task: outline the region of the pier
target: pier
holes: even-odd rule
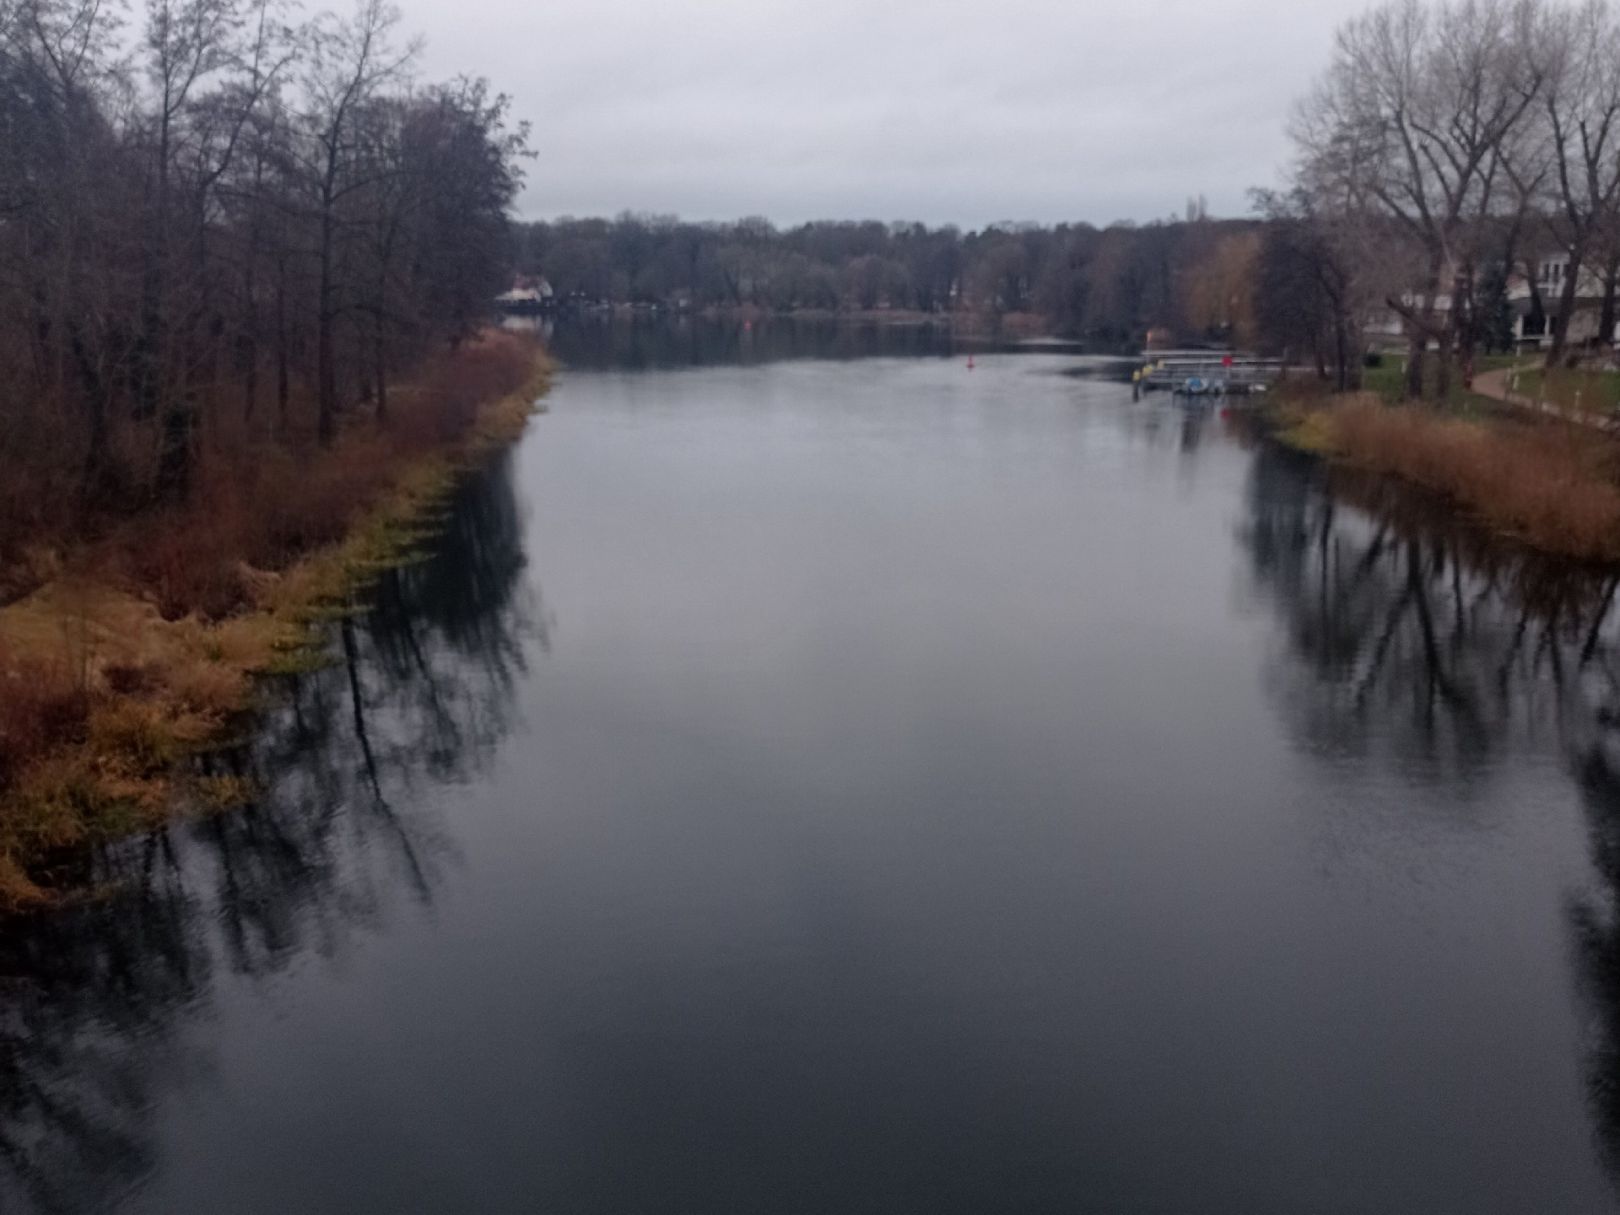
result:
[[[1138,373],[1137,383],[1142,391],[1168,391],[1178,395],[1195,396],[1244,395],[1268,390],[1284,373],[1284,361],[1228,351],[1184,350],[1180,351],[1143,352],[1143,368]]]

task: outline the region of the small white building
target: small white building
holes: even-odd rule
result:
[[[554,290],[544,276],[536,279],[518,278],[511,289],[495,297],[494,303],[499,310],[507,312],[537,312],[549,310],[555,303]]]

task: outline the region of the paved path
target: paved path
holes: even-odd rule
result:
[[[1471,389],[1480,395],[1525,409],[1555,417],[1570,423],[1608,432],[1615,429],[1615,420],[1598,413],[1582,410],[1566,409],[1549,402],[1536,400],[1512,390],[1513,377],[1519,372],[1533,368],[1535,364],[1531,363],[1517,368],[1504,368],[1483,373],[1475,377]]]

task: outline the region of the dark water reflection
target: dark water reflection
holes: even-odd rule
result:
[[[1377,755],[1465,787],[1493,780],[1504,757],[1546,750],[1562,756],[1581,798],[1597,882],[1568,894],[1567,915],[1576,963],[1575,982],[1588,1014],[1586,1081],[1594,1128],[1610,1175],[1620,1180],[1620,663],[1614,615],[1620,574],[1542,558],[1458,521],[1441,505],[1381,480],[1345,472],[1326,477],[1314,462],[1265,445],[1257,450],[1243,541],[1293,643],[1275,673],[1305,746],[1320,752],[1366,758]]]
[[[187,1032],[209,1017],[210,1001],[221,973],[263,980],[294,967],[306,953],[332,958],[389,925],[411,905],[429,908],[457,853],[438,816],[419,806],[420,786],[475,780],[511,728],[514,683],[525,671],[529,649],[546,641],[538,603],[520,581],[525,562],[509,461],[503,460],[461,486],[431,558],[385,575],[367,612],[338,626],[337,665],[294,679],[252,743],[215,761],[225,770],[260,783],[267,795],[246,809],[159,832],[96,859],[95,880],[109,884],[107,897],[0,931],[0,1210],[80,1211],[98,1209],[157,1165],[149,1110],[165,1089],[184,1084],[208,1066]]]
[[[334,636],[335,666],[291,683],[260,738],[218,761],[268,790],[250,809],[170,829],[97,860],[109,898],[0,932],[0,1210],[1606,1211],[1620,1203],[1620,619],[1614,574],[1545,562],[1448,520],[1431,505],[1253,442],[1220,413],[1141,404],[1058,355],[988,357],[974,373],[935,357],[844,363],[787,341],[781,363],[648,333],[583,343],[548,415],[514,456],[464,486],[431,559],[387,577],[373,606]]]

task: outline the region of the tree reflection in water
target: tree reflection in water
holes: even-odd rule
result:
[[[411,904],[430,904],[454,855],[421,791],[475,778],[512,728],[515,683],[546,638],[542,605],[528,595],[517,502],[505,464],[464,486],[432,559],[389,575],[365,616],[334,626],[335,667],[296,679],[249,746],[211,761],[269,790],[253,807],[160,832],[87,861],[87,873],[113,891],[106,898],[0,931],[0,1210],[90,1210],[139,1180],[155,1164],[145,1113],[162,1092],[204,1062],[187,1029],[210,1005],[221,973],[270,978],[311,950],[329,956]],[[1567,755],[1583,796],[1600,889],[1572,894],[1568,917],[1592,1025],[1587,1074],[1592,1106],[1611,1171],[1620,1176],[1620,623],[1614,575],[1544,561],[1444,520],[1386,484],[1339,477],[1328,487],[1316,465],[1267,447],[1256,452],[1240,537],[1268,611],[1283,622],[1289,644],[1269,675],[1303,744],[1315,752],[1419,766],[1462,788],[1491,779],[1493,756],[1544,744]],[[1203,419],[1184,419],[1173,438],[1185,449],[1208,437]]]
[[[208,1005],[220,967],[249,976],[272,976],[308,950],[330,957],[361,931],[379,929],[403,900],[429,904],[453,853],[432,812],[415,795],[420,783],[460,783],[479,773],[512,727],[513,688],[533,644],[546,645],[542,611],[525,581],[521,525],[508,464],[504,460],[465,481],[450,508],[445,533],[427,560],[389,573],[365,614],[334,627],[336,666],[292,679],[250,743],[209,761],[267,791],[254,805],[202,821],[174,826],[85,860],[86,876],[110,892],[99,900],[7,925],[0,933],[0,1211],[75,1211],[93,1208],[139,1180],[154,1164],[143,1115],[162,1087],[193,1071],[198,1049],[186,1043],[186,1026]]]
[[[1597,1135],[1610,1176],[1620,1182],[1620,610],[1616,610],[1617,574],[1541,558],[1487,536],[1388,482],[1334,474],[1329,485],[1316,463],[1264,446],[1256,455],[1242,535],[1260,587],[1287,625],[1290,653],[1275,672],[1280,694],[1306,745],[1323,754],[1388,752],[1392,761],[1429,767],[1462,784],[1489,779],[1492,758],[1510,749],[1544,748],[1567,757],[1582,798],[1599,888],[1572,893],[1567,914],[1578,957],[1578,982],[1590,1019],[1586,1082]]]

